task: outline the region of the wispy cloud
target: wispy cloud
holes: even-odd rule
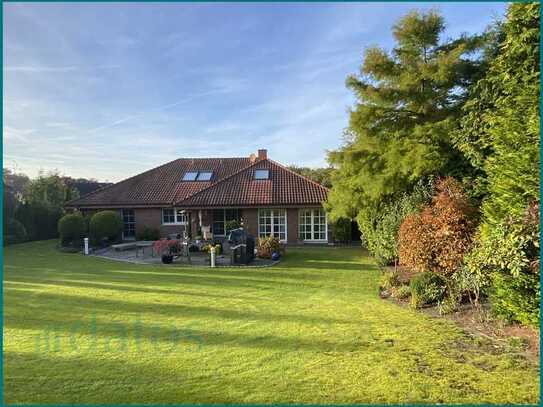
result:
[[[363,47],[372,44],[389,46],[393,39],[389,27],[413,6],[400,3],[394,7],[367,4],[269,5],[236,4],[207,6],[188,4],[129,4],[7,3],[4,8],[4,159],[33,176],[40,169],[59,169],[68,175],[118,180],[180,156],[239,156],[265,146],[276,161],[301,165],[325,165],[325,150],[336,148],[341,142],[342,129],[348,124],[347,107],[353,104],[353,97],[344,85],[345,77],[359,68]],[[481,30],[492,20],[493,11],[506,9],[504,4],[482,4],[442,5],[450,32]]]
[[[34,129],[25,129],[17,128],[9,126],[4,126],[4,141],[9,142],[30,143],[29,136],[37,131]]]
[[[227,87],[221,87],[219,88],[195,94],[181,99],[174,102],[156,107],[151,108],[119,119],[107,124],[97,127],[88,130],[88,133],[93,134],[119,125],[138,118],[146,117],[149,113],[165,111],[176,107],[180,105],[190,103],[196,99],[217,94],[223,93],[227,93],[230,89]]]
[[[63,66],[52,66],[34,65],[12,66],[6,66],[2,69],[6,72],[38,73],[62,73],[78,71],[91,70],[103,70],[116,69],[120,68],[120,65],[116,65],[110,64],[112,65],[86,66],[77,66],[73,65]]]

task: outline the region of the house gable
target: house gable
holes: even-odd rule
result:
[[[326,200],[328,189],[321,185],[302,176],[274,161],[267,159],[263,159],[244,169],[184,199],[177,201],[175,206],[186,207],[239,207],[262,206],[275,206],[321,205]],[[254,176],[262,170],[268,170],[268,179],[258,179]]]
[[[119,207],[163,207],[167,206],[188,207],[216,207],[287,206],[320,205],[326,200],[328,189],[298,174],[278,163],[268,159],[265,150],[259,150],[259,154],[244,158],[181,158],[101,189],[69,202],[66,206],[82,208]],[[212,173],[209,180],[199,181],[195,175],[184,176],[189,172]],[[256,170],[261,170],[259,174],[261,179],[255,179]],[[268,178],[265,174],[262,170],[268,170]],[[208,178],[210,174],[205,174],[204,178]],[[184,177],[191,180],[183,180]]]

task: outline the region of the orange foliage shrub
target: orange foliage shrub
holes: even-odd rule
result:
[[[475,210],[464,193],[460,184],[454,178],[449,177],[441,180],[436,184],[436,194],[433,198],[431,204],[423,208],[421,212],[407,216],[400,226],[399,233],[399,258],[401,264],[421,272],[430,271],[448,276],[455,272],[462,263],[464,256],[471,246],[475,223]]]

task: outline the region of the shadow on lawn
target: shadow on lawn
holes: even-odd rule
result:
[[[238,394],[244,394],[247,387],[247,381],[238,379],[234,376],[205,365],[199,365],[197,374],[199,381],[195,388],[195,382],[187,383],[187,378],[195,377],[194,365],[175,364],[175,370],[166,364],[162,365],[162,357],[153,357],[139,363],[122,359],[92,355],[70,354],[43,354],[6,351],[4,355],[5,376],[4,387],[4,401],[10,404],[26,403],[35,404],[113,404],[142,403],[142,399],[149,404],[189,402],[206,404],[215,403],[230,404],[240,401]],[[21,377],[19,368],[25,366],[25,372],[34,372],[33,377],[27,376]],[[229,389],[229,392],[215,391],[212,395],[207,384],[212,384],[215,389]],[[46,383],[46,390],[41,387]]]
[[[233,320],[239,320],[273,322],[291,322],[315,325],[320,324],[342,323],[347,324],[353,322],[349,320],[320,316],[311,316],[296,314],[272,314],[264,312],[249,312],[241,310],[213,308],[205,306],[177,304],[158,302],[144,302],[140,303],[94,297],[87,297],[65,294],[52,294],[41,292],[32,297],[32,301],[39,302],[34,306],[48,308],[47,314],[48,318],[56,313],[55,309],[58,309],[59,323],[63,319],[59,318],[66,315],[69,308],[72,317],[77,310],[81,317],[91,313],[102,314],[118,312],[132,314],[147,313],[156,314],[163,317],[170,317],[191,318],[208,317]],[[29,305],[29,299],[19,295],[14,298],[10,298],[6,306],[8,310],[13,307],[16,311],[19,307],[23,309]]]
[[[358,337],[349,338],[349,342],[335,342],[312,337],[283,337],[267,333],[261,334],[236,333],[221,331],[211,331],[195,327],[194,323],[189,322],[175,326],[171,324],[167,326],[144,323],[136,316],[130,321],[119,322],[98,320],[95,314],[83,320],[71,321],[48,319],[50,320],[23,318],[13,320],[6,318],[5,325],[9,328],[38,330],[34,335],[35,347],[34,351],[40,353],[73,352],[85,354],[101,353],[154,352],[163,356],[210,350],[208,346],[234,347],[288,351],[307,351],[323,353],[338,352],[353,352],[365,349],[387,348],[387,344],[372,336],[370,332]]]
[[[60,287],[89,288],[104,290],[108,290],[123,291],[141,293],[174,295],[187,296],[192,296],[200,298],[209,298],[228,299],[237,298],[242,299],[244,298],[249,299],[252,297],[244,297],[236,294],[226,295],[214,294],[173,289],[165,289],[153,287],[149,288],[118,284],[99,283],[75,280],[65,280],[23,279],[12,280],[3,282],[5,285],[4,290],[22,290],[16,285],[21,285],[27,287],[34,287],[40,289],[53,286]]]
[[[232,287],[255,288],[287,286],[297,286],[301,285],[291,281],[267,279],[243,278],[231,277],[226,274],[219,275],[215,275],[211,273],[201,273],[197,270],[186,272],[176,272],[173,270],[168,272],[160,271],[156,271],[148,268],[143,270],[125,269],[120,269],[106,270],[99,274],[100,279],[109,283],[122,282],[130,282],[136,284],[153,284],[165,285],[169,284],[188,285],[195,285],[219,287]],[[68,278],[74,275],[82,275],[81,272],[59,272],[54,275],[48,275],[47,278],[36,278],[35,274],[29,276],[17,275],[13,277],[10,276],[8,281],[26,281],[31,282],[35,281],[55,283],[59,281],[73,281]],[[97,276],[94,273],[86,276]]]

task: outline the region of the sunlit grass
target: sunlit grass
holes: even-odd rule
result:
[[[493,347],[492,343],[468,337],[451,322],[430,317],[377,298],[378,267],[359,249],[289,249],[287,258],[276,267],[257,269],[220,269],[133,265],[56,252],[52,241],[6,247],[4,271],[4,394],[6,403],[336,403],[537,403],[539,392],[539,369],[514,353]]]

